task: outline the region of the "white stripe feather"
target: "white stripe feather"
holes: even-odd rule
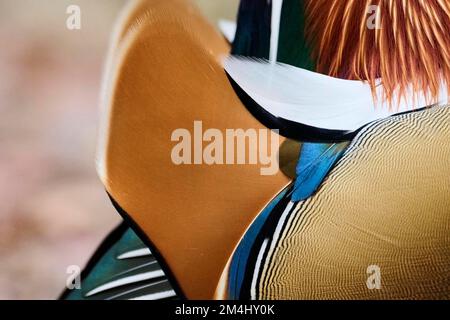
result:
[[[152,254],[150,250],[151,249],[145,248],[141,248],[143,249],[139,249],[126,252],[118,256],[117,259],[121,260],[125,259],[134,258],[138,257],[149,256]]]
[[[270,49],[269,58],[271,63],[276,63],[278,54],[279,34],[282,8],[283,0],[272,0],[272,5],[271,26],[270,45]]]
[[[393,105],[390,109],[388,103],[378,98],[375,104],[370,86],[362,81],[348,80],[336,78],[281,63],[271,64],[267,60],[230,56],[224,60],[224,68],[230,76],[252,99],[268,112],[274,116],[323,129],[339,130],[352,132],[373,121],[385,118],[394,114],[413,110],[436,104],[446,104],[448,100],[447,86],[442,83],[439,97],[430,102],[425,92],[414,92],[411,87],[404,98],[397,104],[398,95],[394,95]],[[377,85],[377,97],[383,97],[383,86]]]
[[[169,291],[160,292],[152,294],[145,295],[140,297],[129,299],[132,300],[156,300],[173,297],[177,295],[176,294],[174,290],[167,290]]]
[[[256,285],[257,279],[263,256],[264,253],[268,243],[268,239],[265,239],[262,245],[258,254],[252,279],[251,286],[251,290],[250,292],[251,296],[251,300],[256,300]]]
[[[253,275],[250,292],[251,300],[256,300],[256,292],[257,278],[260,273],[260,271],[263,255],[266,250],[267,245],[269,239],[265,239],[262,245],[258,254],[257,259],[253,273]],[[290,201],[284,210],[278,223],[273,236],[272,239],[269,250],[269,254],[273,251],[277,243],[285,221],[295,202]]]
[[[226,38],[229,43],[233,43],[235,36],[237,28],[237,26],[236,22],[230,20],[222,19],[221,18],[218,23],[219,28],[224,37]]]
[[[147,272],[115,280],[102,285],[90,291],[85,296],[88,297],[99,293],[108,290],[125,285],[136,283],[142,281],[149,280],[164,276],[164,272],[161,270],[157,270],[155,271]]]
[[[145,285],[129,290],[125,291],[107,298],[104,300],[111,300],[119,298],[137,291],[158,285],[169,281],[166,279],[159,281],[149,284]]]
[[[275,230],[271,243],[270,250],[273,250],[278,241],[279,238],[284,224],[287,217],[295,203],[296,202],[290,201],[283,212]]]

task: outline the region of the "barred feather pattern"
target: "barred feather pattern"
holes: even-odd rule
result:
[[[446,0],[305,0],[307,41],[314,47],[313,55],[317,62],[317,71],[335,77],[354,80],[364,80],[370,83],[374,97],[389,101],[391,107],[396,103],[395,99],[403,97],[411,87],[414,92],[426,92],[431,103],[438,95],[443,83],[450,90],[450,1]],[[377,79],[381,79],[381,83],[385,89],[383,97],[376,97]],[[369,24],[373,19],[376,28],[371,28]],[[377,8],[374,13],[370,8]]]

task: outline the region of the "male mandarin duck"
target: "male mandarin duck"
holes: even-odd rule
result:
[[[450,298],[450,146],[450,109],[447,105],[450,80],[450,4],[445,1],[345,0],[241,0],[235,36],[225,33],[232,42],[231,47],[188,0],[142,0],[132,2],[124,12],[116,29],[106,74],[102,103],[104,120],[102,124],[97,163],[100,176],[113,203],[126,220],[103,244],[82,275],[82,290],[65,291],[63,299],[429,299]],[[172,147],[171,134],[176,128],[189,128],[199,119],[209,128],[273,129],[281,135],[280,166],[287,162],[295,162],[295,172],[278,172],[274,175],[261,175],[257,164],[175,166],[170,157]],[[377,266],[381,276],[381,286],[374,290],[367,283],[370,266]],[[376,6],[375,28],[368,25],[368,6]]]

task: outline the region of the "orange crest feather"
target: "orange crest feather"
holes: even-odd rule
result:
[[[385,91],[384,99],[391,102],[396,92],[402,97],[410,85],[415,92],[422,90],[429,93],[431,100],[439,95],[441,84],[445,83],[450,90],[450,1],[444,0],[306,0],[306,31],[308,39],[315,49],[314,56],[317,62],[317,71],[335,77],[356,80],[367,80],[375,93],[376,79],[381,78]],[[375,22],[374,29],[369,26],[371,17]],[[369,10],[369,8],[377,8],[375,12]]]

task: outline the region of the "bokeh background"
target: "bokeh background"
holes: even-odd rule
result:
[[[94,162],[99,114],[98,100],[102,71],[111,31],[118,14],[127,0],[0,0],[0,299],[56,299],[65,287],[68,266],[75,265],[83,267],[100,242],[121,220],[111,205],[96,175]],[[220,18],[235,19],[239,0],[195,0],[213,24]],[[78,5],[81,9],[81,30],[67,30],[66,25],[66,10],[69,5]]]

